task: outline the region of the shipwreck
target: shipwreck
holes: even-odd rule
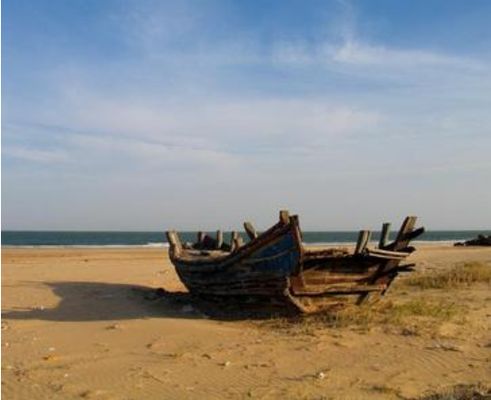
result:
[[[269,229],[259,234],[249,222],[244,223],[245,232],[250,239],[245,243],[237,232],[232,232],[230,243],[224,243],[222,231],[217,231],[215,238],[200,232],[195,244],[183,243],[176,231],[168,231],[169,255],[179,277],[190,293],[198,298],[222,304],[233,302],[245,307],[253,304],[262,308],[272,307],[294,312],[311,313],[351,303],[359,304],[383,296],[399,273],[413,271],[414,264],[401,264],[415,249],[409,245],[410,241],[423,233],[425,228],[415,229],[416,217],[410,216],[405,219],[395,239],[389,242],[390,224],[384,222],[378,246],[369,247],[371,232],[366,230],[360,231],[356,245],[353,251],[342,248],[309,249],[303,243],[298,217],[289,215],[288,211],[281,211],[278,222]]]

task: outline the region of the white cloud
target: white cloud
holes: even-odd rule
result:
[[[366,65],[377,65],[389,67],[400,67],[404,68],[421,67],[449,67],[454,68],[477,69],[483,68],[481,64],[474,60],[420,49],[402,49],[392,48],[380,45],[371,45],[353,40],[347,40],[338,48],[326,44],[327,51],[332,60],[336,62],[363,66]]]
[[[10,157],[31,162],[44,163],[49,164],[54,163],[65,162],[69,160],[68,154],[64,151],[56,149],[50,150],[29,147],[4,145],[2,148],[2,152],[4,156]]]
[[[286,149],[306,145],[322,144],[348,136],[358,134],[365,134],[384,122],[384,118],[380,111],[351,106],[321,99],[305,99],[293,100],[278,98],[266,100],[254,99],[205,99],[201,97],[171,102],[167,100],[139,102],[132,101],[129,95],[125,99],[91,93],[78,92],[79,96],[60,101],[64,108],[47,117],[50,123],[70,127],[76,131],[97,134],[112,141],[116,138],[147,141],[149,146],[163,146],[162,149],[171,148],[173,152],[187,150],[198,156],[199,152],[229,153],[234,154],[276,146]]]
[[[320,68],[331,68],[340,65],[344,65],[363,68],[368,67],[374,67],[383,68],[389,71],[400,70],[412,70],[416,73],[419,68],[434,68],[440,71],[457,69],[473,72],[489,72],[489,68],[483,63],[475,59],[463,57],[425,49],[395,48],[377,44],[369,44],[355,38],[344,39],[340,45],[328,40],[321,41],[313,45],[300,42],[280,42],[272,49],[272,60],[276,65],[305,66],[316,66]]]

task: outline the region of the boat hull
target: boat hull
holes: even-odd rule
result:
[[[217,251],[203,251],[201,244],[199,250],[183,248],[176,234],[172,231],[167,235],[170,243],[169,255],[181,280],[192,295],[217,302],[221,307],[237,302],[245,307],[249,304],[262,304],[265,309],[273,303],[288,312],[294,310],[304,313],[311,313],[348,303],[359,303],[384,295],[398,273],[411,270],[406,266],[398,265],[409,253],[408,242],[417,235],[412,231],[416,217],[407,217],[396,240],[388,245],[373,249],[364,248],[368,242],[367,235],[361,232],[359,242],[353,254],[341,249],[310,251],[304,248],[297,216],[286,217],[280,213],[280,221],[266,232],[252,238],[250,242],[229,252]]]

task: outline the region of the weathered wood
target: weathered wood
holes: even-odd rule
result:
[[[385,272],[389,272],[389,273],[393,271],[399,273],[411,272],[415,270],[414,269],[415,264],[414,263],[410,263],[412,264],[409,264],[397,266],[388,271]]]
[[[370,239],[371,233],[369,230],[360,230],[357,242],[354,253],[356,255],[361,254],[365,249]]]
[[[387,259],[400,260],[405,258],[411,254],[406,252],[391,251],[379,249],[367,249],[367,254],[370,256],[382,258]]]
[[[405,218],[405,219],[398,233],[395,241],[391,243],[390,250],[395,251],[401,250],[407,248],[410,241],[408,238],[411,231],[412,232],[416,222],[417,218],[416,216],[409,216]],[[400,260],[396,260],[390,259],[385,262],[380,264],[372,278],[370,282],[372,284],[376,283],[378,279],[382,278],[390,271],[399,264]],[[362,294],[358,299],[357,304],[361,304],[368,298],[368,294]]]
[[[236,245],[237,249],[243,246],[244,245],[244,241],[242,237],[243,236],[238,235],[236,239],[235,240]]]
[[[204,240],[205,236],[205,232],[199,231],[197,234],[197,244],[202,244]]]
[[[408,216],[404,221],[397,236],[393,250],[397,251],[406,247],[411,239],[410,238],[409,234],[413,231],[417,218],[416,216]]]
[[[257,238],[258,236],[256,229],[254,227],[251,222],[246,221],[245,223],[244,221],[244,227],[245,231],[251,241]]]
[[[221,230],[217,230],[216,235],[216,249],[221,249],[223,244],[223,232]]]
[[[172,230],[173,231],[170,231],[166,232],[167,239],[171,249],[173,249],[174,252],[176,256],[180,254],[182,251],[182,244],[177,232]]]
[[[220,308],[234,297],[245,307],[252,302],[256,304],[273,302],[284,305],[285,310],[292,307],[298,312],[314,312],[320,310],[325,304],[339,306],[348,301],[365,298],[371,293],[376,292],[382,294],[399,273],[412,271],[412,265],[398,265],[413,250],[408,245],[410,240],[417,232],[413,230],[415,218],[407,218],[397,236],[395,243],[392,247],[386,246],[382,249],[369,249],[367,245],[370,239],[370,231],[361,231],[354,256],[341,249],[307,250],[303,247],[301,234],[297,217],[282,212],[278,223],[266,231],[244,244],[240,235],[235,230],[231,236],[231,252],[223,251],[228,244],[219,245],[219,233],[213,240],[213,249],[204,248],[205,243],[212,244],[210,240],[203,238],[203,247],[183,250],[177,235],[173,230],[167,233],[170,247],[169,255],[181,280],[193,296],[210,298],[217,297]]]
[[[234,252],[239,248],[238,243],[238,238],[239,236],[237,231],[232,231],[231,236],[230,247],[230,251],[233,252]]]
[[[279,218],[280,222],[284,224],[288,224],[289,222],[289,211],[287,210],[281,210],[279,214]]]
[[[389,223],[383,223],[378,246],[379,248],[383,248],[386,244],[388,242],[390,231],[391,224]]]
[[[346,287],[338,287],[334,286],[326,289],[320,290],[306,290],[294,292],[294,296],[320,296],[342,294],[348,294],[358,295],[361,293],[375,292],[379,292],[385,289],[385,285],[353,285]]]

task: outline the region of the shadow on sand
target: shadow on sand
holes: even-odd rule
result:
[[[5,310],[1,313],[4,319],[28,320],[69,321],[92,321],[121,320],[164,317],[173,318],[190,318],[195,319],[204,318],[203,314],[196,309],[192,297],[186,292],[167,292],[161,289],[124,284],[88,282],[45,282],[41,284],[36,282],[26,282],[30,287],[49,287],[60,300],[55,308],[45,308],[41,305],[27,310]]]
[[[77,321],[94,321],[123,320],[149,318],[175,318],[198,319],[210,318],[220,320],[261,319],[270,318],[281,313],[266,310],[248,309],[243,302],[235,303],[230,300],[219,302],[211,302],[196,298],[186,292],[169,292],[161,288],[157,289],[149,287],[111,283],[85,282],[25,282],[25,284],[34,288],[41,286],[49,287],[60,300],[55,308],[45,308],[41,305],[27,310],[2,310],[2,318],[16,320]]]

